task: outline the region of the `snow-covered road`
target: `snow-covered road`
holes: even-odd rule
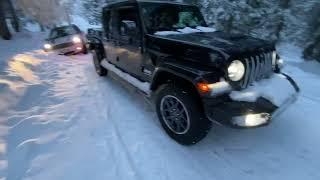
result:
[[[206,179],[229,180],[237,179],[254,180],[295,179],[316,180],[320,179],[320,123],[319,119],[320,95],[320,64],[313,62],[304,62],[298,57],[300,52],[291,47],[281,46],[281,51],[285,60],[290,61],[284,70],[296,79],[302,90],[299,100],[268,127],[246,130],[236,130],[218,126],[214,126],[208,136],[197,145],[189,147],[179,145],[169,138],[161,128],[151,104],[135,89],[122,81],[117,81],[117,76],[99,77],[95,74],[91,60],[91,55],[81,55],[69,57],[47,54],[39,50],[18,50],[19,54],[4,52],[5,48],[1,48],[0,57],[3,64],[7,64],[0,73],[0,176],[10,180],[22,179],[51,180],[64,179],[69,180],[92,179],[129,180],[133,179],[140,180],[166,179],[185,180]],[[4,45],[4,41],[0,41],[0,46]]]

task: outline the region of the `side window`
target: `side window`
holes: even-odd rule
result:
[[[139,43],[140,41],[140,36],[141,38],[140,32],[137,9],[136,11],[135,7],[126,7],[128,8],[119,9],[118,12],[117,25],[117,29],[120,39],[124,41],[128,41],[128,43]]]
[[[105,9],[103,11],[103,26],[106,38],[109,39],[110,39],[111,26],[110,21],[111,23],[111,15],[110,10],[106,9]]]

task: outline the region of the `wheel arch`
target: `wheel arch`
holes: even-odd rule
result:
[[[89,50],[98,50],[99,52],[102,56],[103,57],[104,57],[105,59],[106,55],[102,41],[102,40],[97,37],[93,36],[92,37],[88,37]]]
[[[185,75],[176,73],[171,71],[167,69],[157,69],[153,76],[152,81],[150,87],[151,91],[156,91],[160,86],[165,84],[172,83],[175,85],[177,85],[185,87],[192,92],[198,97],[200,98],[200,95],[196,87],[194,79]]]

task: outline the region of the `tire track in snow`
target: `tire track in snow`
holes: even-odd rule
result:
[[[100,98],[96,98],[100,100],[98,103],[101,107],[105,106],[103,112],[103,114],[105,114],[104,120],[110,122],[111,124],[117,139],[119,141],[118,145],[120,145],[120,149],[123,149],[125,153],[125,156],[128,162],[131,169],[132,169],[134,178],[138,180],[142,180],[145,179],[141,175],[134,162],[133,158],[128,149],[129,149],[124,141],[117,124],[114,120],[112,113],[114,113],[113,108],[116,102],[116,98],[107,95],[107,92],[108,94],[110,89],[112,92],[111,88],[107,87],[109,90],[107,91],[106,91],[105,87],[101,87],[100,83],[94,91],[99,95],[96,95]],[[104,77],[99,77],[100,79],[104,78],[103,80],[108,81],[106,80],[109,80]],[[90,70],[90,71],[94,71],[94,67],[92,66]],[[87,79],[87,82],[91,82],[91,79]],[[118,168],[119,164],[115,164]],[[105,102],[106,99],[108,99],[108,102]],[[96,87],[94,86],[88,86],[91,87]],[[112,104],[109,102],[113,102]],[[113,146],[110,147],[113,148]],[[110,106],[112,105],[113,107]]]

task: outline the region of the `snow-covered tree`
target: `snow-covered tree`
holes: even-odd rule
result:
[[[42,1],[36,0],[17,0],[18,5],[23,11],[26,15],[31,17],[37,21],[40,25],[49,27],[57,25],[62,23],[63,22],[68,21],[68,10],[66,6],[67,1],[59,0],[40,0]]]
[[[105,4],[108,1],[104,0],[81,0],[81,1],[83,8],[83,13],[84,17],[86,17],[90,24],[99,24],[101,20],[102,12],[102,8]]]
[[[280,8],[279,1],[275,0],[264,0],[266,1],[258,0],[241,0],[237,1],[231,0],[200,0],[200,6],[201,6],[206,18],[211,25],[215,25],[217,29],[223,30],[229,32],[239,32],[254,35],[265,38],[270,39],[276,40],[280,37],[279,30],[281,29],[283,20],[282,15],[283,12],[279,10]]]
[[[19,20],[16,13],[16,10],[13,4],[12,0],[1,0],[0,3],[0,36],[3,38],[8,40],[11,39],[11,34],[9,26],[11,25],[13,31],[14,29],[17,33],[20,29],[19,26]]]
[[[306,48],[304,52],[304,57],[308,59],[315,59],[319,61],[320,63],[320,3],[317,3],[312,9],[310,15],[311,13],[311,17],[309,20],[309,27],[307,32],[309,36],[308,41]]]
[[[293,42],[302,47],[308,47],[305,52],[305,54],[314,54],[310,57],[315,57],[320,58],[320,57],[315,54],[320,54],[320,42],[318,33],[320,27],[318,20],[313,20],[320,17],[320,8],[315,8],[316,6],[320,6],[319,0],[309,0],[307,1],[295,0],[220,0],[198,0],[198,4],[201,8],[207,21],[209,22],[209,25],[214,25],[217,29],[229,32],[239,32],[248,34],[262,38],[275,41],[286,41]]]

